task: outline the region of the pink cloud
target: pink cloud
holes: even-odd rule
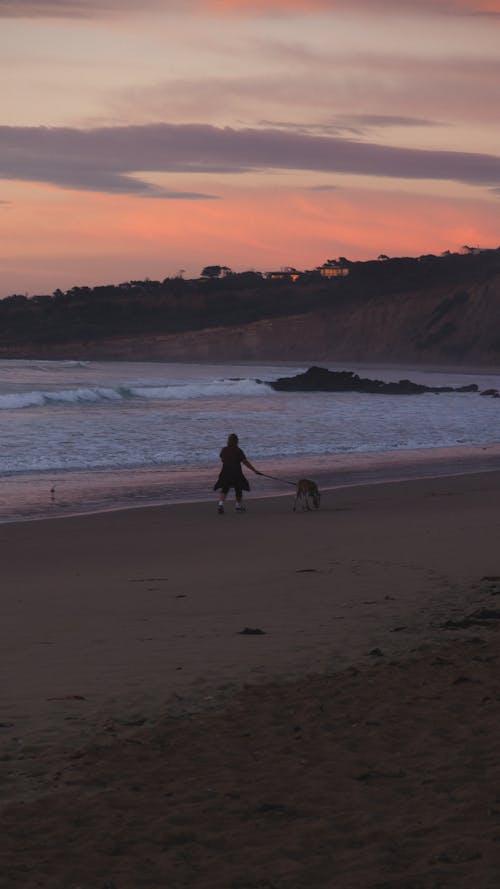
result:
[[[146,9],[187,13],[208,10],[223,14],[238,13],[253,14],[284,13],[296,13],[313,14],[326,11],[367,12],[380,12],[397,10],[403,12],[463,13],[477,15],[500,15],[500,0],[183,0],[142,0],[104,0],[9,0],[0,0],[0,17],[16,18],[81,17],[89,18],[111,13],[132,12],[142,12]]]
[[[284,12],[300,12],[305,13],[317,11],[341,10],[350,12],[359,10],[368,12],[395,9],[405,12],[420,12],[424,11],[443,12],[464,11],[470,13],[500,13],[500,0],[201,0],[201,5],[224,12],[243,12],[265,13],[272,10]]]

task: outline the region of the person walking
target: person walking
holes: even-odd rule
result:
[[[258,475],[262,474],[249,462],[238,443],[238,436],[232,432],[228,437],[226,446],[222,448],[220,455],[222,466],[219,476],[214,486],[214,490],[220,490],[217,507],[219,514],[224,514],[224,507],[226,496],[231,488],[235,490],[236,506],[236,512],[245,512],[242,502],[243,490],[250,491],[250,486],[242,470],[242,464]]]

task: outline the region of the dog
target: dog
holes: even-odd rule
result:
[[[317,485],[315,482],[308,479],[301,479],[297,482],[296,493],[293,505],[293,510],[295,513],[299,500],[302,505],[302,510],[306,510],[310,511],[311,507],[310,504],[311,502],[315,509],[318,509],[320,505],[320,493]]]

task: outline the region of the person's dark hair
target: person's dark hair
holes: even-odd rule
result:
[[[235,433],[231,433],[228,437],[227,441],[227,445],[230,446],[234,446],[238,445],[238,437]]]

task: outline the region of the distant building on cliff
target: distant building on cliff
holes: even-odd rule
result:
[[[330,278],[337,277],[346,277],[350,272],[350,265],[349,261],[342,258],[335,260],[328,260],[322,265],[318,269],[322,277]]]
[[[274,280],[279,280],[296,281],[300,278],[303,277],[304,273],[299,271],[292,267],[284,267],[279,271],[272,271],[266,273],[266,278]]]

